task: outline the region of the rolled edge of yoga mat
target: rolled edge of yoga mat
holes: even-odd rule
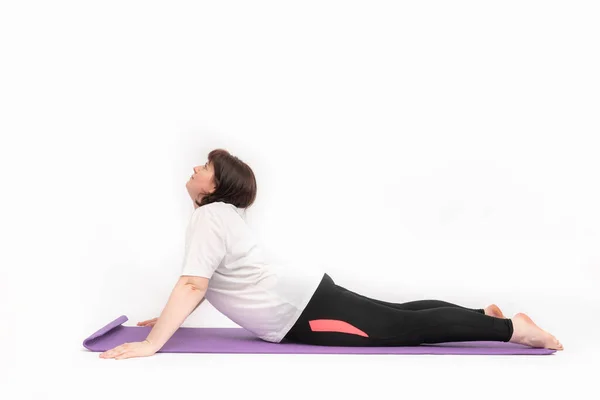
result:
[[[83,346],[89,350],[93,350],[91,346],[96,339],[101,337],[113,329],[125,323],[129,319],[124,315],[122,315],[97,331],[91,335],[83,341]]]

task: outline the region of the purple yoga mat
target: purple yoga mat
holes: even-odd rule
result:
[[[434,344],[424,344],[417,346],[357,347],[323,346],[299,344],[285,340],[280,343],[273,343],[264,341],[243,328],[202,328],[180,327],[169,340],[158,352],[169,353],[214,353],[309,354],[451,354],[474,355],[545,355],[554,354],[556,350],[541,348],[533,348],[528,346],[506,342],[488,341],[453,342]],[[83,346],[91,351],[102,352],[127,342],[144,341],[152,327],[122,326],[128,319],[124,314],[99,330],[84,340]]]

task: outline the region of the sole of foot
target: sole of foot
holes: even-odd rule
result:
[[[512,321],[514,330],[513,335],[509,341],[509,342],[527,345],[532,347],[553,349],[556,350],[564,350],[563,345],[558,340],[558,339],[535,324],[530,317],[523,313],[518,313],[511,319]]]

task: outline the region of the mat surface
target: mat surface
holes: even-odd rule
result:
[[[322,346],[299,344],[287,341],[279,343],[272,343],[261,340],[243,328],[202,328],[180,327],[163,347],[157,352],[168,353],[219,353],[290,354],[451,354],[474,355],[545,355],[554,354],[556,350],[540,348],[533,348],[528,346],[504,342],[479,341],[430,344],[424,344],[417,346],[356,347]],[[126,342],[143,341],[151,330],[151,327],[121,326],[129,319],[123,315],[108,324],[84,340],[83,346],[89,350],[97,352],[106,351]]]

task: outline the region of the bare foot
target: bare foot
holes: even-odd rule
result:
[[[485,313],[485,315],[491,316],[499,318],[506,318],[498,306],[494,304],[491,304],[484,309]]]
[[[512,336],[509,342],[527,345],[533,347],[554,349],[557,350],[564,350],[563,345],[552,335],[542,329],[533,322],[530,317],[523,313],[517,313],[512,319],[514,331]]]

